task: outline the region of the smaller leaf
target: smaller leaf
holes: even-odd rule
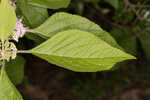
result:
[[[6,71],[5,70],[1,70],[0,73],[0,100],[23,100],[22,97],[15,87],[10,80],[7,75]]]
[[[65,8],[68,7],[68,6],[70,2],[70,0],[28,0],[30,4],[35,5],[41,7],[53,9]]]
[[[17,0],[17,13],[19,16],[23,16],[24,18],[24,24],[29,27],[32,28],[38,27],[40,25],[48,18],[48,12],[46,8],[39,7],[31,5],[30,6],[27,2],[27,0]],[[32,40],[39,44],[39,42],[40,44],[42,40],[43,39],[38,36],[37,35],[28,33],[28,34],[25,35],[27,38]]]
[[[31,28],[34,28],[42,24],[48,17],[48,12],[46,8],[42,8],[40,7],[34,6],[27,4],[26,0],[17,0],[17,10],[19,14],[20,15],[24,17],[24,21],[27,26]]]
[[[15,60],[12,60],[6,64],[6,70],[8,74],[8,75],[10,78],[10,79],[13,83],[17,85],[17,84],[21,84],[22,80],[23,82],[24,74],[24,69],[25,59],[23,57],[19,56],[17,56]]]
[[[99,37],[103,40],[109,44],[114,47],[120,48],[119,46],[113,38],[109,33],[105,31],[96,24],[95,23],[91,21],[86,18],[80,16],[67,13],[61,12],[57,13],[56,13],[47,19],[43,24],[38,27],[34,29],[33,28],[33,32],[42,37],[43,38],[47,39],[55,35],[60,32],[72,29],[75,29],[83,31],[89,32]]]

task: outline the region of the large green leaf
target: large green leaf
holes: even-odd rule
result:
[[[122,51],[111,46],[96,36],[88,32],[77,30],[70,30],[62,32],[61,32],[51,38],[42,44],[35,48],[29,51],[35,55],[40,57],[52,63],[60,66],[74,71],[85,72],[92,72],[106,70],[110,69],[115,64],[118,62],[129,59],[134,59],[136,58]]]
[[[47,21],[37,28],[33,29],[33,33],[34,32],[41,36],[45,38],[48,38],[54,35],[59,32],[66,31],[64,30],[76,29],[85,31],[90,32],[96,35],[97,36],[98,36],[103,40],[109,44],[115,47],[120,48],[116,42],[111,36],[110,34],[103,30],[96,24],[85,18],[77,15],[74,15],[66,13],[60,12],[61,13],[57,13],[50,17]]]
[[[70,2],[70,0],[28,0],[30,4],[42,7],[46,8],[55,9],[64,8],[68,7],[68,6]]]
[[[1,0],[0,7],[0,39],[3,41],[6,39],[13,33],[16,22],[16,16],[15,12],[13,8],[8,2],[8,0]]]
[[[23,100],[22,97],[15,87],[9,79],[6,72],[4,71],[6,70],[1,70],[0,73],[0,100]]]
[[[23,81],[24,75],[24,67],[25,61],[23,57],[19,56],[17,56],[16,59],[11,61],[6,64],[6,70],[11,81],[15,84],[19,84]]]
[[[46,8],[42,8],[40,7],[34,6],[27,4],[26,0],[17,0],[17,10],[18,8],[17,12],[18,10],[24,18],[24,21],[26,25],[32,28],[34,28],[42,24],[48,17],[48,12]]]

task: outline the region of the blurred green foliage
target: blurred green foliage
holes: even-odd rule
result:
[[[132,85],[136,84],[138,88],[138,84],[135,83],[141,82],[146,87],[150,87],[149,72],[150,74],[150,18],[150,2],[147,0],[148,1],[138,0],[129,0],[130,5],[128,5],[124,2],[128,0],[82,0],[79,3],[75,0],[73,0],[70,9],[75,9],[74,11],[79,14],[90,18],[95,20],[95,22],[99,21],[104,20],[107,24],[100,22],[101,27],[103,27],[107,29],[116,40],[118,43],[125,51],[134,55],[137,57],[137,61],[133,62],[132,63],[128,61],[123,63],[117,64],[115,68],[112,69],[112,71],[97,73],[92,73],[96,76],[96,80],[94,76],[86,72],[86,75],[80,79],[74,80],[69,84],[72,84],[73,92],[73,94],[76,98],[76,100],[102,100],[106,97],[108,100],[107,95],[116,96],[124,88],[128,86],[128,85]],[[80,75],[79,76],[78,78],[82,76],[82,74],[76,73]],[[99,15],[98,18],[94,16]],[[109,25],[107,26],[102,26],[104,25]]]

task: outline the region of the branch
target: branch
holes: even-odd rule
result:
[[[6,52],[11,52],[22,53],[26,53],[27,54],[28,53],[29,55],[30,52],[26,50],[12,50],[14,51],[9,50]],[[1,49],[0,52],[2,52]]]
[[[133,7],[138,8],[150,8],[150,5],[136,5],[132,4]]]
[[[18,50],[13,52],[17,52],[18,54],[22,54],[20,53],[25,54],[30,54],[30,52],[26,50]]]
[[[5,62],[4,55],[5,57],[4,53],[5,55],[5,49],[3,41],[2,43],[2,53],[1,51],[2,57],[2,68],[1,66],[2,70],[5,68]]]
[[[2,61],[2,67],[1,68],[2,70],[5,69],[5,63],[6,63],[4,59]]]
[[[34,33],[31,29],[27,29],[26,32],[33,33]]]
[[[124,1],[127,6],[131,8],[131,9],[136,15],[139,20],[142,21],[144,20],[139,14],[136,10],[134,5],[133,5],[128,1],[130,0],[124,0]]]

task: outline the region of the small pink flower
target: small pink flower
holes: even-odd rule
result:
[[[15,6],[16,0],[13,2],[10,0],[9,0],[9,4],[11,4],[15,11],[16,9],[16,4]]]
[[[23,26],[25,25],[22,24],[23,19],[21,18],[22,19],[17,19],[16,25],[14,30],[13,39],[17,41],[18,43],[18,39],[23,36],[24,36],[27,31],[27,28]]]

